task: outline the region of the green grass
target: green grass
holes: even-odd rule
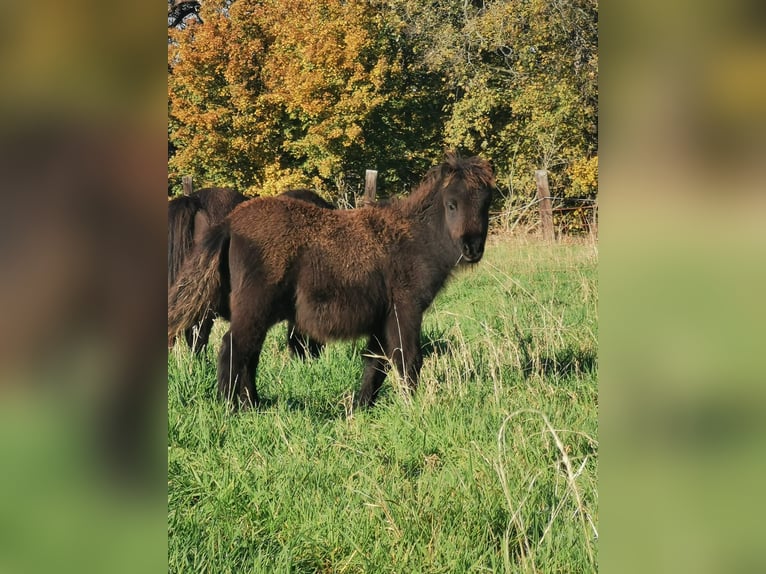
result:
[[[442,291],[425,317],[422,340],[425,356],[419,389],[410,399],[391,373],[375,408],[348,416],[349,401],[361,378],[361,341],[329,345],[321,358],[304,363],[288,358],[284,324],[273,329],[266,342],[256,382],[265,404],[256,410],[232,415],[215,397],[215,356],[224,326],[214,331],[214,349],[195,359],[180,345],[169,356],[168,423],[168,498],[169,572],[585,572],[597,570],[597,319],[596,248],[586,241],[548,246],[532,242],[491,238],[484,260],[477,267],[459,272]]]

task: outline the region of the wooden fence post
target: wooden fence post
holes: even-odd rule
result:
[[[367,169],[365,176],[365,186],[364,195],[361,204],[364,206],[374,204],[376,196],[377,170],[371,170]]]
[[[595,203],[593,203],[592,208],[592,217],[590,225],[590,232],[592,236],[597,237],[598,235],[598,205]]]
[[[550,241],[555,238],[554,233],[552,211],[548,179],[548,175],[546,170],[535,170],[535,178],[537,189],[537,198],[539,202],[539,210],[544,240]]]
[[[193,185],[192,176],[188,175],[182,177],[182,181],[183,191],[184,195],[189,196],[193,191]]]

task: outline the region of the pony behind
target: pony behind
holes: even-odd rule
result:
[[[171,290],[183,265],[194,249],[211,227],[220,224],[233,209],[250,198],[232,189],[212,187],[201,189],[191,194],[177,197],[168,202],[168,290]],[[193,352],[197,353],[207,345],[217,311],[211,308],[203,310],[183,332],[184,338]]]

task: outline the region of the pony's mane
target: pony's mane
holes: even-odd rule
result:
[[[491,188],[495,186],[494,174],[491,166],[488,161],[478,157],[463,158],[455,152],[447,152],[442,163],[429,169],[424,178],[417,188],[400,201],[401,205],[407,210],[413,209],[417,211],[430,205],[436,192],[447,187],[456,178],[462,179],[470,190],[485,186]]]

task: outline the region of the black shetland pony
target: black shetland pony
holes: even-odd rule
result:
[[[168,290],[170,291],[175,283],[183,263],[210,228],[222,222],[235,207],[251,198],[231,189],[213,187],[199,190],[191,194],[177,197],[168,202]],[[183,335],[189,347],[196,353],[207,345],[217,311],[212,306],[203,310],[184,331]]]
[[[191,194],[177,197],[168,202],[168,290],[173,289],[183,264],[210,229],[221,223],[236,206],[252,198],[231,189],[212,187],[199,190]],[[228,304],[212,304],[203,309],[200,313],[184,331],[184,338],[193,352],[197,353],[206,346],[217,314],[228,318]],[[288,328],[288,346],[293,354],[302,358],[308,355],[315,357],[321,352],[321,344],[304,336],[290,324]],[[303,189],[286,191],[280,197],[288,197],[308,202],[326,209],[333,209],[332,205],[311,191]]]
[[[392,361],[412,391],[416,386],[422,362],[420,339],[422,316],[455,267],[461,263],[475,264],[482,258],[488,227],[488,213],[495,180],[490,164],[478,157],[462,158],[450,152],[443,163],[431,169],[417,189],[405,198],[357,210],[329,211],[304,202],[288,199],[258,198],[236,208],[223,224],[211,230],[200,249],[184,268],[180,280],[169,295],[169,338],[188,327],[208,303],[228,294],[232,321],[223,341],[218,360],[218,394],[245,405],[259,401],[254,382],[263,341],[269,328],[283,319],[292,320],[300,331],[320,341],[368,336],[363,380],[354,405],[372,405],[386,376],[388,360]],[[228,277],[221,279],[221,262],[228,263]]]

